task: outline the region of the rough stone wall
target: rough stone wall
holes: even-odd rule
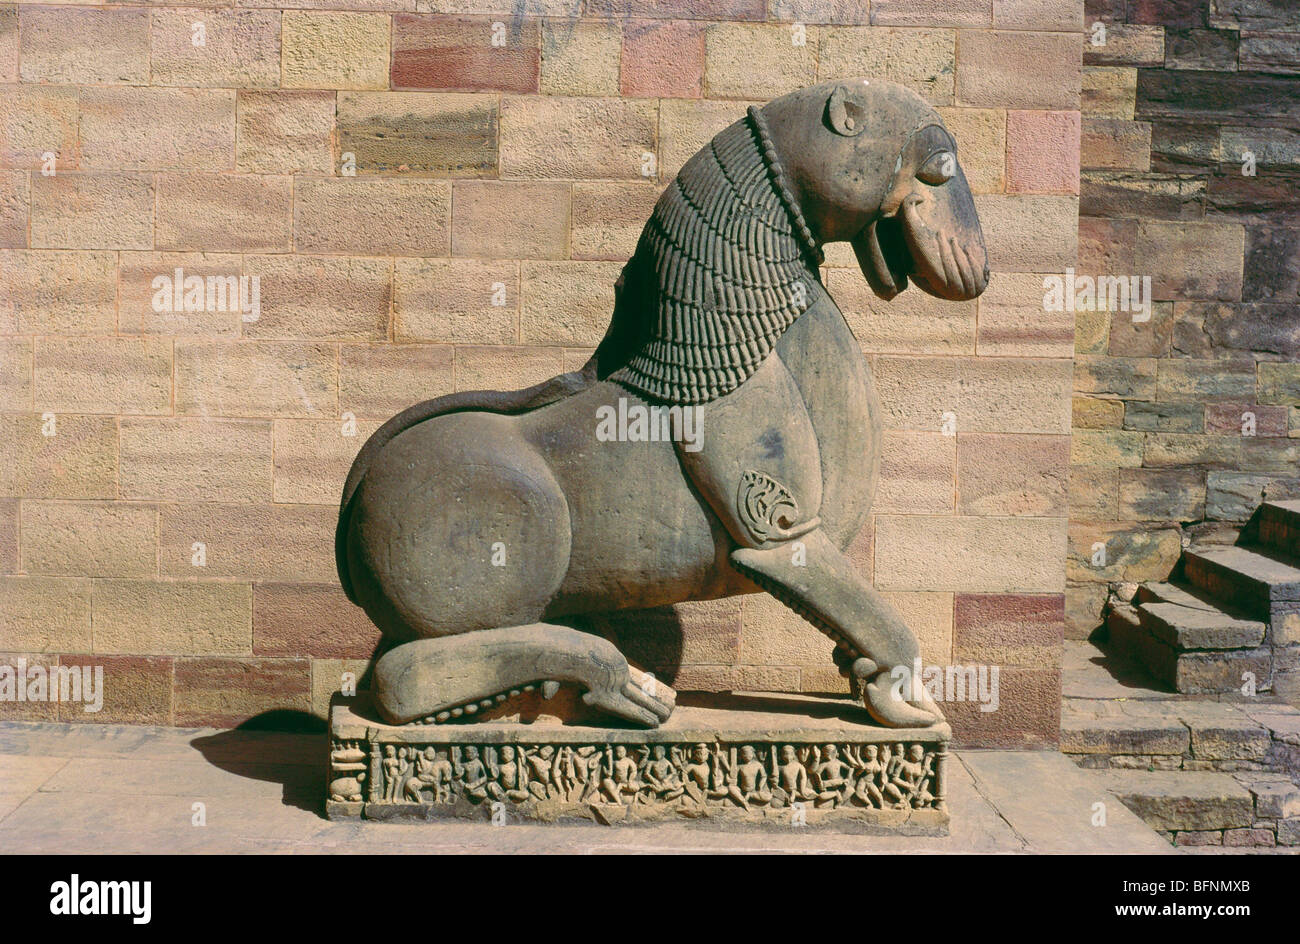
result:
[[[1068,634],[1082,638],[1098,625],[1109,582],[1165,578],[1189,539],[1229,538],[1262,499],[1300,496],[1300,175],[1300,4],[1281,0],[1088,0],[1085,29],[1079,273],[1150,276],[1154,301],[1149,322],[1135,322],[1129,311],[1078,313],[1073,427]],[[1098,22],[1104,26],[1104,44],[1093,44]]]
[[[0,5],[0,582],[0,651],[6,660],[105,666],[106,708],[92,717],[74,706],[0,704],[0,716],[226,726],[274,710],[320,713],[344,670],[362,671],[378,637],[337,588],[331,548],[339,489],[355,451],[381,421],[413,402],[458,389],[522,387],[581,364],[604,331],[616,278],[658,193],[689,155],[754,102],[830,77],[868,75],[907,83],[938,106],[959,140],[992,252],[993,283],[980,301],[942,304],[912,289],[888,306],[872,298],[847,246],[832,246],[825,276],[873,365],[884,408],[883,472],[873,518],[853,554],[921,636],[927,663],[989,663],[1001,667],[1000,711],[953,704],[949,712],[966,743],[1040,746],[1056,743],[1063,609],[1073,316],[1043,316],[1041,276],[1075,263],[1082,8],[1076,0],[309,0],[282,11],[270,1],[202,5]],[[825,638],[763,595],[619,617],[610,628],[683,689],[841,690]],[[260,311],[157,311],[154,280],[179,268],[187,275],[260,277]]]

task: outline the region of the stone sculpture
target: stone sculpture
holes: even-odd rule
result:
[[[402,819],[501,818],[547,822],[585,819],[607,824],[715,820],[736,824],[790,826],[794,815],[806,811],[821,825],[937,835],[946,830],[945,771],[948,745],[946,725],[895,731],[824,717],[822,700],[804,699],[785,705],[793,720],[781,733],[771,730],[772,715],[751,730],[741,718],[717,719],[709,708],[685,707],[679,716],[693,716],[683,727],[677,719],[652,731],[597,729],[568,726],[537,728],[504,722],[434,727],[374,725],[357,706],[339,706],[333,715],[327,813],[334,818]]]
[[[896,611],[855,570],[843,552],[868,516],[881,443],[877,400],[860,348],[819,278],[824,244],[848,240],[873,291],[888,301],[913,282],[923,291],[951,301],[976,297],[989,280],[983,235],[952,139],[934,110],[913,92],[882,81],[852,80],[818,84],[753,108],[689,160],[663,194],[619,280],[611,325],[584,368],[522,391],[457,393],[411,407],[378,429],[355,459],[342,499],[335,551],[343,587],[395,645],[375,666],[376,707],[387,722],[442,721],[472,713],[528,686],[578,683],[587,703],[636,724],[657,727],[674,710],[673,690],[633,668],[611,642],[564,624],[589,614],[768,591],[823,631],[873,719],[886,726],[922,728],[942,720],[933,701],[891,698],[891,668],[913,666],[918,643]],[[641,760],[556,753],[551,781],[530,779],[536,755],[491,762],[508,773],[503,783],[477,755],[454,757],[456,791],[475,800],[523,794],[536,783],[621,801],[759,804],[794,792],[819,804],[914,802],[928,789],[921,759],[846,761],[832,744],[816,760],[795,760],[774,745],[756,745],[739,759],[717,757]],[[415,772],[416,790],[436,797],[435,781]],[[388,764],[376,771],[395,800]],[[607,434],[631,416],[625,437]]]

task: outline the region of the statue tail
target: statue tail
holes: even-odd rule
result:
[[[447,395],[413,405],[390,419],[371,435],[354,460],[344,486],[335,538],[336,567],[341,584],[350,601],[357,603],[347,564],[347,541],[352,501],[370,466],[384,447],[400,433],[434,417],[461,412],[487,412],[510,415],[525,413],[580,392],[595,381],[595,359],[578,371],[559,375],[532,387],[514,391],[467,391]]]

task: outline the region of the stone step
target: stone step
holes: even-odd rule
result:
[[[1122,700],[1065,698],[1062,707],[1060,751],[1074,756],[1081,766],[1181,770],[1255,770],[1274,766],[1277,759],[1271,727],[1232,703],[1172,697],[1165,700]]]
[[[1267,620],[1275,609],[1300,601],[1300,568],[1295,560],[1275,551],[1267,554],[1258,548],[1242,546],[1188,548],[1183,555],[1183,572],[1187,581],[1227,604],[1242,607],[1250,616]]]
[[[1174,836],[1175,843],[1179,832],[1204,832],[1251,828],[1255,820],[1255,803],[1252,793],[1230,774],[1216,772],[1110,770],[1099,773],[1106,789],[1152,828]]]
[[[1140,624],[1161,641],[1181,652],[1192,650],[1231,650],[1257,647],[1263,643],[1267,627],[1265,622],[1237,619],[1222,611],[1193,608],[1174,603],[1153,602],[1139,605],[1137,609]]]
[[[1255,523],[1255,539],[1260,545],[1274,549],[1290,555],[1300,556],[1300,499],[1289,501],[1268,501],[1260,505]]]
[[[1141,604],[1138,608],[1127,605],[1112,606],[1107,621],[1110,640],[1114,648],[1140,663],[1154,678],[1180,693],[1201,694],[1236,692],[1242,687],[1244,674],[1249,672],[1260,688],[1267,688],[1273,676],[1273,650],[1263,646],[1237,649],[1180,649],[1167,640],[1169,630],[1162,639],[1149,627],[1160,619],[1160,604]],[[1142,610],[1149,606],[1157,607],[1156,614],[1144,616]]]
[[[1226,602],[1217,599],[1201,588],[1189,583],[1172,579],[1166,582],[1155,581],[1139,584],[1134,601],[1134,605],[1149,603],[1172,603],[1192,609],[1198,609],[1210,612],[1221,612],[1238,619],[1249,618],[1248,614]]]

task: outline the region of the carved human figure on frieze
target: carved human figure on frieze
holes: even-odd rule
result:
[[[615,289],[614,313],[604,338],[585,367],[523,391],[458,393],[411,407],[381,427],[360,451],[345,485],[335,546],[342,585],[394,645],[376,664],[375,689],[380,713],[392,723],[449,717],[539,681],[577,683],[589,704],[640,725],[658,726],[675,708],[672,689],[633,667],[612,642],[574,627],[589,615],[767,590],[832,638],[839,664],[876,722],[895,727],[931,725],[942,715],[924,692],[893,698],[890,671],[919,657],[916,639],[893,607],[857,572],[844,553],[870,512],[880,452],[879,405],[861,348],[819,277],[825,244],[848,241],[872,290],[888,301],[911,284],[949,301],[975,298],[988,282],[987,258],[980,225],[952,138],[934,108],[907,89],[882,81],[858,79],[822,83],[750,109],[687,162],[659,200]],[[691,410],[693,436],[598,436],[598,417],[634,409]],[[598,790],[603,777],[589,766],[582,773],[583,791]]]

